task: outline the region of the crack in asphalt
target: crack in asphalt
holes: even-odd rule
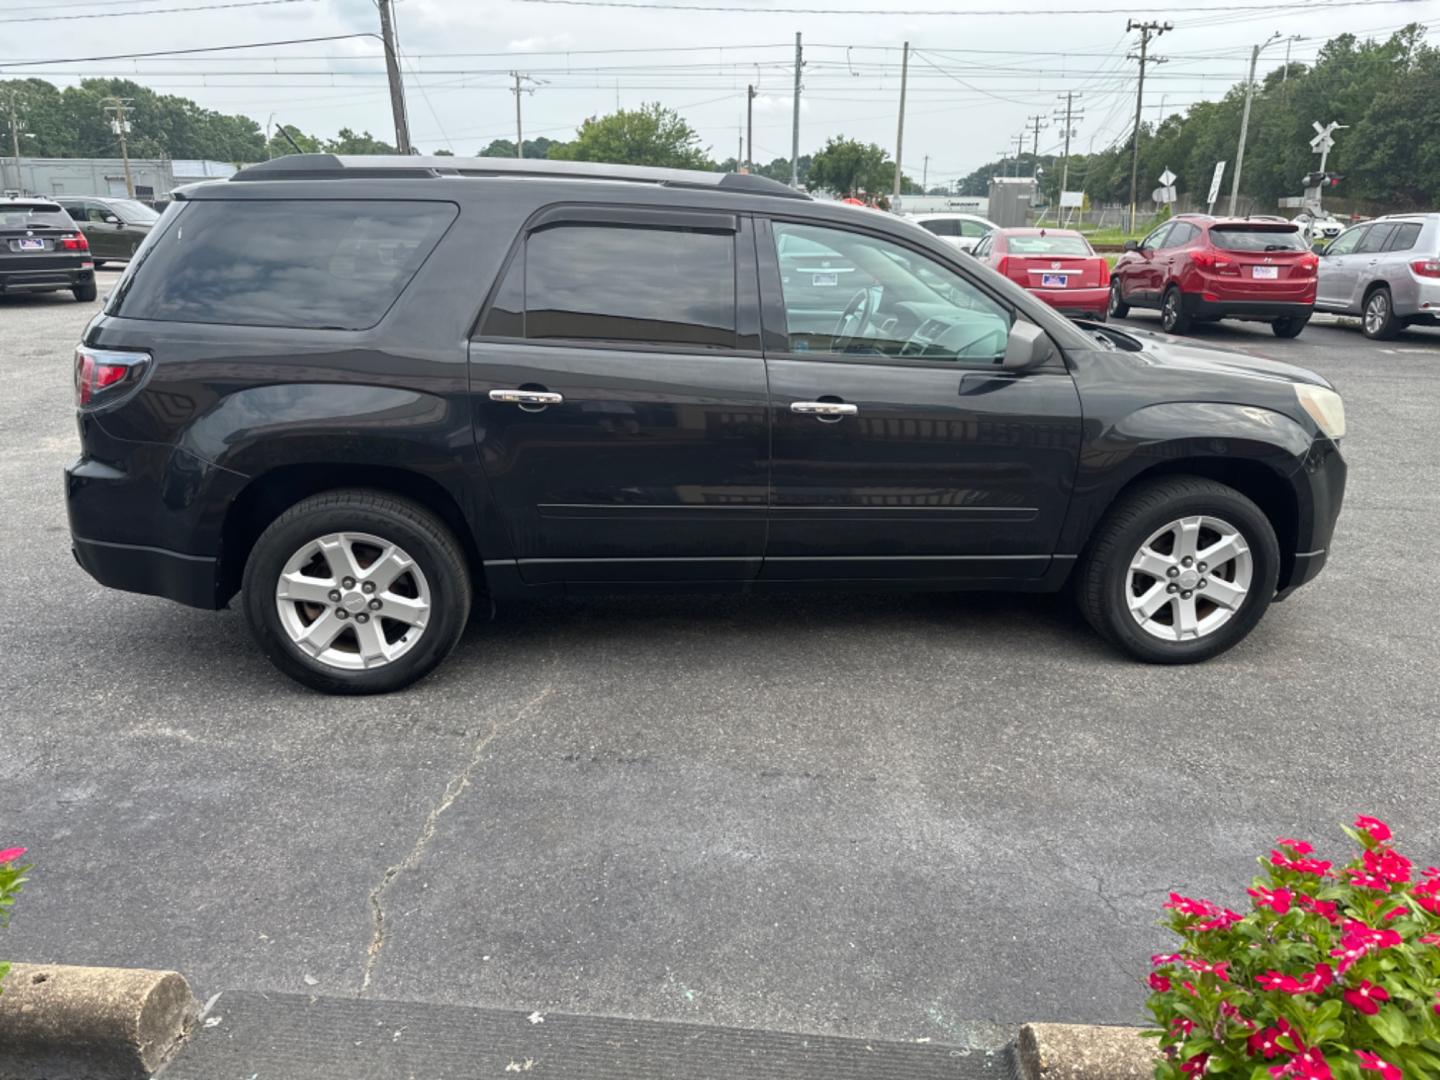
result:
[[[356,996],[362,997],[369,988],[386,938],[384,896],[399,875],[417,866],[437,828],[438,819],[450,808],[468,786],[485,750],[498,736],[518,723],[544,702],[555,690],[550,685],[526,703],[508,720],[495,722],[487,733],[475,743],[466,766],[448,782],[439,801],[430,811],[414,844],[404,859],[388,868],[369,896],[372,913],[372,938],[368,948],[360,987]]]

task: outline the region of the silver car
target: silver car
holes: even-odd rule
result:
[[[1363,333],[1372,339],[1389,340],[1410,324],[1440,325],[1440,213],[1388,215],[1352,227],[1341,233],[1325,250],[1320,260],[1315,311],[1361,316]]]

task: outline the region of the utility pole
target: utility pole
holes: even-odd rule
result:
[[[516,158],[523,158],[523,142],[521,100],[522,93],[528,93],[533,94],[536,86],[543,84],[546,80],[539,80],[517,71],[511,71],[511,75],[515,83],[512,92],[515,96],[516,122]],[[536,85],[527,87],[521,84],[530,83]]]
[[[1038,144],[1039,134],[1042,128],[1048,128],[1048,122],[1042,123],[1044,118],[1040,115],[1033,115],[1028,118],[1029,125],[1033,127],[1032,166],[1034,171],[1038,172],[1039,167],[1038,160]]]
[[[1070,149],[1070,140],[1075,134],[1073,127],[1074,122],[1083,119],[1083,112],[1077,114],[1074,110],[1074,98],[1084,95],[1073,92],[1067,92],[1063,97],[1065,104],[1063,119],[1064,126],[1063,135],[1062,172],[1060,191],[1064,193],[1068,188],[1068,160]],[[1058,111],[1052,115],[1056,119],[1062,119],[1062,114]]]
[[[1132,165],[1130,185],[1130,210],[1129,227],[1132,231],[1135,226],[1137,203],[1139,135],[1142,118],[1145,71],[1147,63],[1164,63],[1164,58],[1153,58],[1148,55],[1148,46],[1151,39],[1173,29],[1173,23],[1156,21],[1142,22],[1128,20],[1126,32],[1138,31],[1142,34],[1138,57],[1133,54],[1128,58],[1139,60],[1139,72],[1132,152]]]
[[[1248,125],[1254,91],[1256,68],[1261,50],[1281,37],[1280,32],[1275,32],[1264,42],[1253,47],[1245,100],[1242,113],[1242,122],[1229,203],[1229,213],[1232,217],[1236,214],[1239,188],[1248,132]]]
[[[799,131],[801,91],[801,72],[803,65],[803,50],[801,32],[795,34],[795,57],[792,128],[791,188],[799,188],[798,165]]]
[[[902,69],[900,89],[895,168],[892,199],[898,200],[901,194],[904,120],[908,74],[908,64],[909,44],[907,40],[903,45],[902,58]]]
[[[746,140],[744,158],[747,170],[753,172],[753,102],[758,93],[753,85],[747,85]]]
[[[8,115],[13,154],[15,178],[15,188],[17,192],[23,190],[23,179],[20,162],[20,136],[22,125],[19,114],[18,97],[16,91],[12,89],[8,96]],[[2,188],[4,182],[0,182]]]
[[[1015,177],[1019,177],[1022,165],[1023,149],[1023,145],[1026,133],[1023,129],[1016,137],[1017,146],[1016,155],[1016,166]]]
[[[922,174],[922,192],[928,192],[928,163],[930,155],[924,155]]]
[[[133,99],[112,96],[103,99],[104,110],[110,115],[112,130],[117,136],[122,158],[128,197],[134,199],[135,191],[128,155],[127,138],[130,127],[126,112]]]
[[[397,149],[400,154],[412,154],[408,128],[408,122],[401,74],[397,54],[392,16],[392,0],[375,0],[379,9],[382,38],[385,55]]]

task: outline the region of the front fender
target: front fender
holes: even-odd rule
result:
[[[1081,551],[1093,530],[1120,492],[1140,475],[1161,468],[1182,472],[1184,462],[1196,462],[1198,471],[1213,472],[1234,464],[1243,468],[1260,467],[1293,489],[1293,476],[1302,469],[1314,439],[1299,423],[1280,412],[1256,406],[1219,402],[1172,402],[1147,406],[1121,416],[1108,425],[1089,418],[1079,463],[1075,491],[1057,552],[1071,554]]]

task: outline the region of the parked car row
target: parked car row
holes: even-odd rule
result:
[[[98,296],[93,271],[108,261],[130,261],[160,215],[136,200],[101,197],[11,197],[0,200],[0,293],[71,291],[78,301],[91,302]]]

